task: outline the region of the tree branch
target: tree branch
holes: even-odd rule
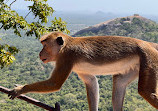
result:
[[[9,7],[12,7],[10,6],[18,0],[14,0],[10,5]]]
[[[30,11],[25,17],[24,19],[26,19],[26,17],[32,12]]]
[[[18,97],[17,98],[28,102],[35,105],[47,110],[52,111],[60,111],[60,107],[59,103],[57,103],[55,104],[55,108],[54,108],[39,101],[24,95],[21,95]],[[2,86],[0,86],[0,91],[4,93],[9,94],[10,91],[11,90]]]

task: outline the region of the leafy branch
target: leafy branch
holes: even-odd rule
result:
[[[28,36],[34,36],[39,39],[41,36],[42,35],[47,33],[51,31],[61,31],[66,33],[70,33],[68,29],[67,31],[66,24],[66,22],[62,21],[61,17],[57,19],[56,16],[53,21],[52,19],[49,27],[47,23],[49,22],[48,17],[49,16],[50,16],[54,13],[54,9],[47,4],[47,0],[24,0],[26,1],[30,1],[34,3],[30,6],[28,6],[29,13],[24,17],[19,15],[16,11],[12,10],[11,7],[15,2],[19,2],[16,0],[10,3],[12,4],[7,4],[9,0],[7,0],[5,3],[5,0],[0,0],[0,25],[1,25],[0,29],[8,30],[11,29],[15,32],[13,33],[21,37],[22,37],[21,31],[25,32],[25,35]],[[9,62],[11,63],[10,59],[11,58],[6,58],[6,53],[7,54],[8,54],[6,50],[7,50],[10,48],[5,46],[5,49],[1,44],[1,48],[0,52],[1,56],[1,60],[0,65],[3,66],[5,65],[3,64],[8,64]],[[26,18],[31,12],[34,16],[34,20],[36,18],[38,19],[37,22],[33,22],[29,23],[26,19]],[[10,53],[11,56],[8,56],[13,58],[14,53]],[[6,59],[5,61],[3,57],[5,57]],[[12,60],[13,60],[15,59],[11,59]],[[15,51],[16,53],[16,50]]]
[[[12,62],[13,64],[13,62],[15,59],[16,58],[12,55],[16,55],[14,54],[18,53],[19,50],[15,47],[7,45],[7,44],[3,45],[0,45],[0,65],[2,69],[4,66],[7,66],[11,64]]]
[[[53,21],[52,19],[51,25],[47,27],[48,26],[44,25],[48,23],[48,16],[51,16],[54,12],[53,8],[49,6],[46,2],[48,0],[24,0],[27,1],[32,1],[33,3],[33,5],[32,6],[28,6],[30,12],[25,16],[25,19],[23,16],[19,16],[17,12],[13,10],[11,10],[11,5],[17,1],[15,0],[9,6],[3,2],[0,2],[1,3],[0,8],[0,23],[3,25],[0,27],[6,30],[11,29],[13,29],[15,34],[21,37],[21,30],[23,30],[27,33],[25,33],[27,36],[34,35],[37,37],[35,38],[40,38],[40,36],[44,34],[49,32],[50,31],[62,31],[66,33],[70,33],[69,32],[66,27],[66,22],[62,21],[62,19],[61,18],[57,19],[56,16]],[[33,18],[38,18],[38,20],[37,22],[27,23],[29,22],[25,20],[26,18],[31,12],[32,12],[35,17]]]

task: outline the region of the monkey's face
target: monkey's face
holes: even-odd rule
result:
[[[42,45],[43,45],[43,49],[41,51],[39,55],[41,60],[45,63],[51,62],[52,61],[56,61],[57,58],[60,50],[61,49],[61,45],[63,45],[63,41],[62,37],[52,37],[54,38],[51,37],[49,38],[44,39],[46,40],[41,41]]]

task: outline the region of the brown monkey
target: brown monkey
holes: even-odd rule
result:
[[[54,70],[52,73],[51,77],[47,80],[26,85],[17,87],[10,92],[10,98],[13,99],[21,94],[32,92],[39,93],[43,93],[52,92],[60,90],[62,85],[68,77],[71,72],[72,71],[76,72],[86,85],[88,102],[90,111],[98,111],[99,89],[97,79],[94,75],[106,75],[110,74],[113,75],[113,97],[112,95],[113,109],[115,111],[121,111],[122,109],[126,86],[137,77],[139,76],[138,91],[141,96],[145,99],[153,106],[158,109],[157,95],[158,85],[157,81],[158,79],[158,53],[156,49],[158,49],[157,44],[151,43],[133,38],[128,37],[112,36],[105,36],[83,37],[77,37],[73,38],[60,32],[53,32],[44,36],[40,40],[43,46],[43,48],[39,55],[41,60],[45,63],[51,62],[52,61],[56,61],[56,65]]]

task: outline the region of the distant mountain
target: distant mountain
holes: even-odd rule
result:
[[[155,22],[151,20],[138,15],[139,14],[135,14],[132,16],[130,16],[119,18],[114,19],[106,21],[102,23],[92,26],[89,27],[81,30],[74,34],[73,36],[91,36],[96,35],[100,36],[105,35],[111,35],[124,36],[128,36],[141,39],[148,41],[152,41],[157,42],[158,40],[158,24]]]
[[[105,13],[101,11],[98,11],[94,14],[99,15],[105,15]]]
[[[64,20],[69,24],[81,24],[92,25],[102,22],[106,20],[112,19],[117,17],[121,17],[121,15],[117,14],[109,13],[105,13],[101,11],[100,11],[93,13],[88,12],[84,11],[86,12],[58,12],[54,13],[54,15],[52,16],[60,17]]]

